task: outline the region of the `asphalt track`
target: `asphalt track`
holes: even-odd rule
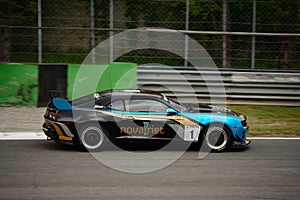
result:
[[[133,174],[116,171],[103,165],[87,152],[78,152],[72,148],[63,146],[44,140],[0,140],[0,199],[124,199],[128,200],[143,199],[186,199],[231,199],[299,199],[300,193],[300,140],[254,140],[248,150],[220,153],[211,153],[204,159],[198,160],[198,151],[188,151],[178,160],[161,170],[143,174]],[[115,152],[107,150],[103,153],[109,154],[113,157]]]

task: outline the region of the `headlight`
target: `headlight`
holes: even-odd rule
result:
[[[241,121],[241,123],[243,127],[247,127],[247,117],[244,115],[240,114],[238,117]]]
[[[247,119],[248,118],[244,115],[241,114],[237,117],[243,121],[246,121]]]

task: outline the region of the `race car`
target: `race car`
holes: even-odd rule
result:
[[[215,151],[223,151],[232,148],[246,148],[251,143],[246,138],[248,127],[246,116],[228,109],[212,105],[203,104],[196,107],[179,103],[159,93],[145,90],[106,90],[108,91],[97,92],[71,101],[65,98],[53,98],[51,95],[51,100],[48,104],[44,119],[43,130],[49,140],[54,140],[59,143],[75,145],[81,149],[92,151],[97,151],[102,149],[106,143],[112,142],[118,146],[118,141],[126,139],[137,142],[141,141],[145,142],[150,141],[177,141],[182,142],[195,143],[200,146],[204,144],[211,149]]]

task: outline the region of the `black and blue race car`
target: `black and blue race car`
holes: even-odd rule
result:
[[[204,144],[214,151],[223,151],[232,148],[242,148],[246,147],[251,143],[246,138],[248,130],[247,117],[241,114],[221,107],[210,105],[200,105],[196,107],[181,104],[157,92],[142,90],[110,90],[95,93],[71,101],[64,98],[52,98],[48,104],[44,119],[43,130],[49,140],[54,140],[59,143],[70,144],[77,146],[81,149],[92,151],[100,150],[109,140],[118,146],[118,141],[126,139],[137,141],[177,141],[195,143],[200,146]]]

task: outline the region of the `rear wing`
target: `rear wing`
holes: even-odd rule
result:
[[[73,108],[69,101],[65,99],[57,98],[53,98],[52,101],[55,107],[59,110],[72,110]]]
[[[48,95],[51,101],[52,100],[55,98],[59,98],[69,100],[65,95],[63,91],[57,90],[50,90],[48,91]]]

